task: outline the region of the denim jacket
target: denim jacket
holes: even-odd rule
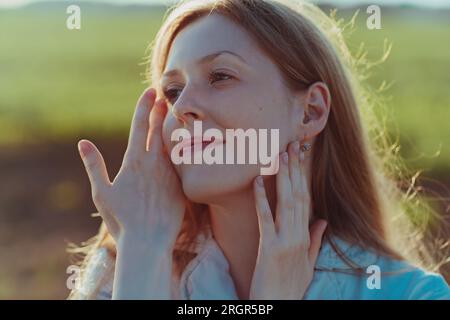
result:
[[[342,299],[349,300],[398,299],[402,300],[409,299],[439,299],[450,300],[450,289],[441,275],[425,271],[408,263],[381,256],[357,246],[349,244],[334,237],[334,241],[343,253],[362,268],[357,272],[343,261],[334,250],[329,242],[324,242],[318,256],[313,279],[303,299],[324,300],[335,300]],[[229,272],[229,264],[221,249],[209,231],[207,236],[199,236],[194,252],[198,254],[187,264],[179,279],[173,278],[171,287],[172,299],[189,300],[213,300],[218,299],[231,300],[238,299],[232,278]],[[111,299],[112,295],[114,267],[114,260],[105,248],[99,248],[94,255],[81,282],[81,286],[72,292],[71,299]]]

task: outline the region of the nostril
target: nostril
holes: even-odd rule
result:
[[[197,120],[199,118],[197,114],[190,112],[185,115],[187,115],[192,117]]]

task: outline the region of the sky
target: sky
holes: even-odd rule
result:
[[[384,5],[393,4],[391,5],[400,4],[410,4],[419,6],[423,6],[435,8],[445,7],[450,8],[450,0],[371,0],[324,0],[314,0],[310,2],[318,3],[323,2],[339,5],[366,4],[373,4]],[[72,3],[93,2],[99,2],[121,4],[160,4],[158,3],[168,4],[172,3],[177,0],[77,0]],[[0,7],[19,7],[31,3],[41,2],[44,0],[0,0]]]

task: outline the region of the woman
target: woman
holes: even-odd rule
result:
[[[279,1],[204,0],[182,2],[168,16],[154,42],[150,70],[152,87],[144,92],[136,106],[128,146],[121,169],[111,183],[103,159],[97,148],[87,140],[80,141],[79,149],[91,183],[93,200],[104,222],[97,237],[93,239],[83,265],[84,269],[80,284],[68,297],[76,299],[450,299],[450,290],[441,276],[415,266],[392,247],[384,215],[394,209],[392,199],[399,194],[381,174],[382,166],[358,109],[361,92],[351,73],[351,60],[335,24],[313,6],[283,3]],[[173,131],[183,128],[193,134],[195,121],[201,121],[204,129],[216,129],[223,133],[228,129],[279,129],[278,171],[266,176],[260,176],[261,164],[173,164],[173,156],[177,143],[171,140]]]

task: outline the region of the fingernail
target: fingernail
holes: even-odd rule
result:
[[[88,153],[90,150],[89,144],[83,143],[81,143],[85,140],[82,140],[78,142],[78,149],[81,156],[81,157],[85,157]]]
[[[84,157],[84,153],[82,149],[81,141],[79,141],[78,144],[78,149],[81,156],[82,157]]]
[[[263,178],[260,176],[259,175],[256,179],[258,185],[262,187],[264,186]]]
[[[288,159],[289,161],[288,154],[287,152],[283,152],[282,157],[282,162],[283,160],[284,164],[288,164]]]
[[[146,92],[146,96],[149,97],[153,95],[155,91],[153,88],[148,88]]]
[[[294,143],[293,146],[294,153],[298,154],[299,152],[300,147],[300,143],[298,141]]]

